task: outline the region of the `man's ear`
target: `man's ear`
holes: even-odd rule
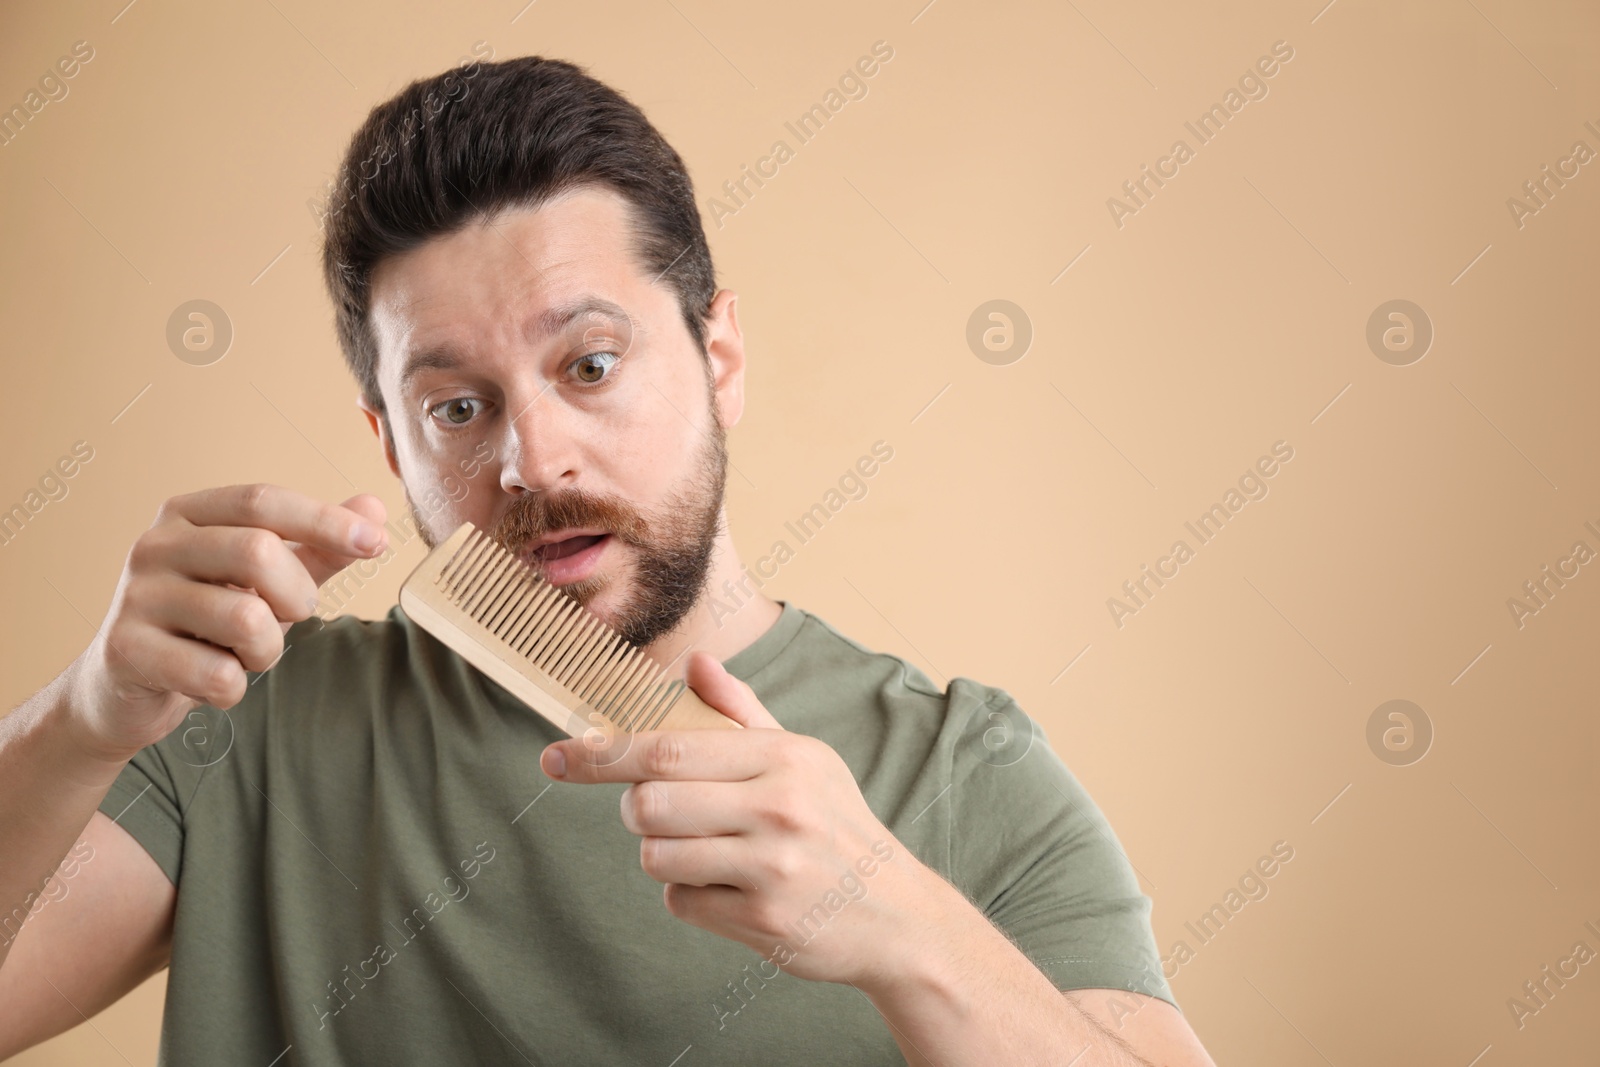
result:
[[[390,470],[398,478],[400,474],[392,439],[388,433],[386,419],[366,401],[365,397],[357,393],[356,406],[363,412],[372,430],[378,437]]]
[[[741,418],[744,402],[744,372],[746,359],[741,332],[736,313],[737,294],[724,288],[716,293],[706,317],[706,353],[713,382],[718,416],[724,428],[732,428]]]

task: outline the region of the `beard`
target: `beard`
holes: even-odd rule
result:
[[[722,530],[721,517],[727,467],[726,432],[712,406],[709,430],[698,453],[693,470],[681,480],[661,507],[646,514],[621,497],[596,495],[580,489],[533,491],[515,498],[506,512],[487,534],[517,557],[537,538],[566,528],[583,527],[603,530],[634,550],[635,570],[629,591],[609,622],[613,629],[634,646],[642,649],[672,630],[691,612],[705,592],[716,541]],[[614,582],[611,575],[596,574],[558,588],[584,607]],[[430,551],[437,543],[406,488],[404,496],[414,524]]]

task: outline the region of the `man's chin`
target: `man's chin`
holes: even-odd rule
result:
[[[610,625],[614,625],[620,595],[616,583],[609,574],[595,573],[577,581],[554,586],[559,590]]]

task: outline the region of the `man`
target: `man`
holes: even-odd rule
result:
[[[431,546],[469,519],[687,682],[742,729],[639,733],[595,748],[556,729],[394,609],[381,621],[313,618],[319,587],[355,560],[387,559],[384,506],[365,493],[334,507],[278,486],[235,486],[172,497],[133,547],[98,638],[59,678],[0,724],[0,905],[17,916],[0,951],[0,1057],[90,1017],[162,966],[171,966],[161,1049],[167,1063],[423,1062],[882,1064],[1211,1064],[1163,981],[1144,896],[1104,817],[1007,693],[958,677],[942,692],[910,663],[868,650],[801,608],[751,591],[724,520],[725,431],[742,416],[745,356],[732,292],[718,289],[684,163],[632,104],[573,65],[527,56],[415,83],[373,111],[350,145],[327,221],[324,268],[361,407],[405,493],[415,531]]]

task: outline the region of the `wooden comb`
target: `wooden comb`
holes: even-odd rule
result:
[[[402,585],[398,600],[411,619],[567,734],[592,738],[597,729],[607,736],[656,729],[734,728],[741,726],[704,702],[681,680],[663,681],[661,667],[583,606],[470,522],[464,522],[450,537],[436,546]]]

